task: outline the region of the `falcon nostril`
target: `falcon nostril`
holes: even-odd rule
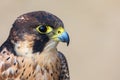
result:
[[[60,32],[62,31],[58,31],[58,34],[62,33]]]

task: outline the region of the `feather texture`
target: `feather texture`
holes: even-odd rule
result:
[[[59,61],[60,61],[58,57],[54,55],[54,56],[48,53],[34,54],[32,55],[35,57],[29,58],[15,56],[5,49],[3,49],[3,50],[0,54],[0,80],[60,80],[58,79],[59,77],[60,66]],[[53,58],[49,57],[52,56],[53,56]]]

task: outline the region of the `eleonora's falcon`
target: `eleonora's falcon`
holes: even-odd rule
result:
[[[66,42],[68,46],[70,41],[68,33],[65,31],[63,22],[56,16],[52,14],[45,11],[35,11],[37,12],[32,12],[24,14],[18,17],[13,24],[8,37],[6,41],[1,45],[0,50],[0,80],[70,80],[69,71],[66,59],[64,55],[60,52],[58,51],[56,47],[59,42]]]

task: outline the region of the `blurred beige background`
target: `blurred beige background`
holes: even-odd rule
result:
[[[68,60],[70,69],[71,80],[120,80],[120,0],[57,0],[7,0],[0,0],[0,44],[2,44],[6,39],[8,35],[8,33],[12,25],[12,24],[16,18],[17,17],[22,14],[28,12],[41,10],[48,11],[56,15],[62,19],[65,25],[66,29],[70,35],[71,39],[71,43],[68,47],[64,44],[61,43],[58,47],[62,52],[64,52]]]

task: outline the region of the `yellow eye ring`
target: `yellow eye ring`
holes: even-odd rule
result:
[[[41,25],[37,27],[36,30],[40,33],[44,34],[49,33],[53,30],[51,26],[49,26]]]

